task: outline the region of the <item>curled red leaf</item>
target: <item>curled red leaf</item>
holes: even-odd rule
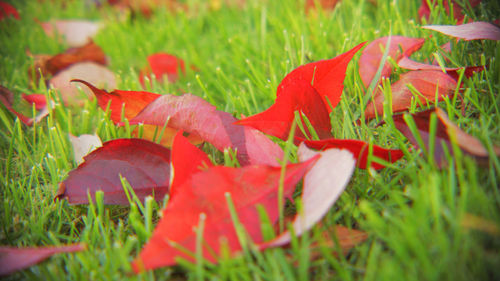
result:
[[[39,263],[55,254],[62,253],[68,253],[86,250],[86,246],[83,244],[73,244],[71,245],[43,247],[39,247],[21,248],[0,246],[0,276],[5,276],[24,269]]]
[[[366,169],[367,164],[367,160],[369,153],[369,145],[366,141],[351,139],[335,139],[331,138],[329,139],[319,140],[315,141],[309,140],[305,140],[304,143],[310,148],[321,150],[326,150],[331,148],[346,149],[352,153],[357,160],[356,164],[358,168]],[[374,156],[382,159],[389,162],[394,163],[405,155],[398,149],[386,149],[377,145],[373,145],[372,148],[373,149],[372,154]],[[381,169],[386,167],[378,163],[371,162],[371,167],[375,169]]]
[[[359,61],[359,71],[363,84],[367,89],[376,74],[383,56],[389,37],[382,37],[370,42],[362,52]],[[415,38],[400,36],[391,36],[388,54],[388,56],[397,61],[401,58],[403,54],[409,55],[421,48],[425,41],[423,38]],[[387,61],[383,67],[380,78],[388,78],[393,70]]]
[[[9,111],[18,117],[21,122],[28,126],[34,125],[32,124],[37,123],[49,114],[49,108],[45,103],[45,106],[40,108],[37,113],[33,118],[28,117],[21,113],[15,110],[12,104],[14,99],[13,94],[10,90],[5,87],[0,85],[0,103]]]
[[[470,40],[484,39],[495,40],[500,40],[500,27],[490,23],[486,22],[474,22],[465,24],[457,25],[430,25],[422,26],[422,28],[437,31],[444,34],[457,38],[463,39],[467,41]]]
[[[94,199],[94,194],[99,190],[104,191],[104,204],[113,204],[128,205],[129,202],[122,186],[120,175],[126,179],[138,197],[142,199],[149,195],[155,195],[156,199],[161,199],[168,192],[170,172],[170,150],[160,145],[142,139],[116,139],[105,143],[101,147],[84,157],[84,162],[74,170],[70,172],[66,180],[61,183],[55,199],[67,198],[70,204],[83,204],[88,203],[88,192]]]
[[[402,75],[398,81],[391,86],[392,98],[392,108],[393,112],[398,112],[406,110],[410,107],[414,96],[407,85],[410,84],[419,92],[418,97],[419,101],[425,104],[429,101],[435,101],[433,100],[441,101],[445,96],[449,96],[453,94],[458,83],[451,77],[442,71],[428,70],[422,70],[420,71],[411,71]],[[383,111],[384,93],[381,91],[377,91],[372,100],[367,106],[365,113],[365,118],[370,119],[375,117],[375,111],[379,116],[383,115]]]

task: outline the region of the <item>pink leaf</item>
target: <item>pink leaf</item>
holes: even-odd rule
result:
[[[444,71],[441,67],[437,65],[433,65],[417,62],[405,56],[398,61],[398,66],[405,69],[414,70],[431,70]],[[444,70],[445,72],[456,80],[460,77],[457,71],[461,69],[465,69],[464,72],[464,76],[468,78],[472,77],[473,73],[484,70],[486,68],[483,66],[471,66],[467,67],[459,67],[453,68],[445,67]]]
[[[429,101],[434,101],[437,96],[437,101],[441,101],[445,96],[449,96],[454,93],[457,84],[455,80],[447,74],[440,71],[430,70],[423,70],[419,71],[411,71],[402,75],[401,76],[399,81],[391,85],[392,99],[392,108],[393,112],[398,112],[406,110],[410,107],[414,96],[407,86],[410,83],[419,93],[418,98],[420,102],[425,103]],[[375,111],[379,116],[383,115],[384,92],[378,91],[373,98],[372,102],[369,103],[365,111],[365,118],[370,119],[375,117]]]
[[[103,146],[84,157],[85,162],[69,173],[67,179],[60,184],[56,199],[67,198],[70,204],[81,204],[88,203],[88,192],[93,198],[96,191],[102,190],[104,194],[104,204],[113,204],[128,205],[129,202],[122,186],[120,175],[126,179],[138,197],[142,199],[149,195],[154,194],[157,199],[161,199],[168,191],[170,172],[170,150],[152,142],[139,139],[117,139],[103,143]]]
[[[348,183],[354,170],[356,161],[348,150],[330,149],[320,152],[314,152],[302,144],[299,148],[298,154],[300,161],[307,161],[320,153],[321,156],[305,175],[302,196],[302,209],[292,223],[295,235],[299,236],[303,233],[311,228],[327,213],[343,191]],[[261,244],[261,248],[281,246],[290,242],[291,238],[291,233],[286,231],[276,238],[269,242]]]
[[[386,45],[389,37],[382,37],[373,41],[369,44],[366,47],[362,52],[359,62],[359,72],[365,88],[368,88],[376,74],[383,56]],[[422,47],[426,39],[418,38],[414,38],[399,36],[392,36],[389,48],[388,57],[390,57],[396,61],[400,59],[403,53],[409,55]],[[387,61],[382,68],[381,78],[389,77],[392,71],[390,64]]]
[[[0,249],[0,276],[4,276],[29,267],[35,265],[55,254],[82,251],[86,249],[86,246],[82,244],[71,244],[73,245],[48,247],[24,248],[9,247],[1,246]]]
[[[141,123],[162,126],[168,121],[168,127],[196,134],[204,140],[209,142],[222,151],[227,148],[237,149],[239,162],[244,165],[249,164],[257,164],[278,165],[277,159],[281,159],[282,155],[282,151],[280,147],[268,139],[259,135],[260,133],[251,128],[247,128],[233,124],[238,120],[230,114],[226,112],[216,110],[216,107],[199,97],[189,94],[185,94],[181,96],[164,95],[155,100],[143,109],[137,116],[130,120],[130,124],[136,124]]]
[[[430,25],[422,26],[422,28],[428,29],[440,32],[449,36],[466,40],[467,41],[472,40],[483,39],[496,40],[500,40],[500,28],[497,26],[487,22],[473,22],[469,23],[460,25]]]
[[[40,24],[45,32],[49,37],[54,37],[58,35],[62,36],[63,41],[71,47],[80,47],[88,43],[97,33],[101,27],[99,23],[83,20],[55,20],[57,21],[46,22],[40,23]]]

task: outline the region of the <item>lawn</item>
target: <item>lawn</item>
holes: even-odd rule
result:
[[[412,58],[423,61],[451,39],[447,35],[420,28],[426,24],[458,24],[453,16],[446,13],[441,3],[432,11],[429,19],[420,19],[418,12],[421,1],[343,0],[332,10],[304,10],[304,1],[266,0],[247,1],[245,5],[225,5],[223,1],[186,0],[187,10],[172,11],[160,6],[148,16],[136,12],[122,11],[107,5],[98,8],[93,1],[12,1],[21,19],[8,18],[0,22],[0,84],[14,92],[14,107],[19,108],[22,94],[42,94],[55,99],[54,107],[46,118],[28,127],[2,106],[0,110],[0,226],[0,245],[27,247],[85,243],[86,250],[76,253],[56,255],[39,264],[9,276],[5,280],[362,280],[500,280],[500,199],[499,184],[500,162],[492,147],[500,144],[500,43],[491,40],[453,41],[450,56],[453,66],[487,65],[487,69],[467,78],[462,76],[454,97],[422,107],[441,107],[461,129],[480,140],[489,151],[489,159],[480,163],[454,145],[455,153],[442,168],[420,148],[414,146],[392,125],[390,113],[373,120],[364,120],[364,107],[369,101],[359,73],[359,51],[347,68],[342,98],[330,115],[333,137],[341,139],[357,139],[389,148],[402,149],[405,157],[383,169],[356,169],[344,192],[322,220],[288,247],[258,251],[251,248],[234,257],[224,256],[216,263],[179,261],[178,265],[160,268],[137,275],[132,273],[131,263],[149,239],[159,218],[158,214],[168,203],[168,197],[160,200],[132,200],[129,206],[104,205],[100,196],[91,204],[71,205],[65,200],[54,200],[60,184],[76,166],[68,135],[96,134],[104,141],[131,137],[131,128],[116,126],[94,100],[85,99],[81,106],[63,104],[57,91],[31,79],[29,73],[34,58],[26,54],[58,54],[69,48],[64,42],[47,36],[38,23],[55,19],[83,19],[100,21],[103,26],[93,40],[105,53],[120,90],[144,90],[139,81],[140,70],[145,66],[147,56],[159,52],[174,54],[186,62],[186,73],[173,83],[153,81],[145,90],[160,94],[193,93],[237,118],[254,115],[269,108],[276,100],[276,90],[284,76],[300,65],[337,56],[364,42],[391,35],[425,38],[425,44]],[[325,242],[322,233],[336,224],[365,232],[368,238],[342,254],[339,244]],[[486,0],[474,8],[465,8],[466,20],[493,22],[500,13],[500,3]],[[219,165],[234,165],[234,160],[207,143],[200,147]],[[297,162],[296,147],[291,143],[272,138],[288,152],[291,162]],[[390,78],[395,81],[405,70],[396,66]],[[414,104],[408,109],[411,113],[423,110]]]

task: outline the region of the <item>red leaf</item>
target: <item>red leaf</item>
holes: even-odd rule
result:
[[[307,82],[303,80],[289,80],[286,85],[281,84],[282,93],[278,95],[274,104],[265,111],[241,120],[237,121],[236,124],[252,127],[267,134],[275,136],[281,139],[286,140],[289,134],[290,129],[295,116],[294,111],[298,110],[306,115],[320,138],[326,138],[331,136],[331,125],[327,107],[323,102],[317,91]],[[299,130],[296,136],[303,137]]]
[[[349,51],[328,60],[322,60],[304,65],[300,66],[285,76],[278,87],[277,92],[278,97],[283,93],[287,91],[294,90],[288,85],[292,82],[304,81],[311,84],[323,100],[327,110],[330,113],[340,100],[344,86],[343,84],[346,73],[347,66],[357,51],[364,46],[365,43],[361,43]]]
[[[310,169],[305,176],[302,197],[302,211],[297,215],[292,224],[296,237],[300,235],[314,226],[327,213],[343,191],[348,183],[354,170],[356,161],[348,150],[330,149],[320,152],[316,152],[309,149],[302,144],[299,148],[298,154],[300,161],[306,161],[320,155],[321,156]],[[291,239],[291,233],[286,231],[271,241],[259,245],[261,249],[271,247],[281,246],[289,243]]]
[[[103,190],[105,204],[114,204],[129,205],[128,201],[120,180],[120,175],[125,177],[137,196],[142,199],[149,195],[154,194],[157,199],[161,199],[168,191],[170,172],[170,150],[154,143],[139,139],[116,139],[105,143],[101,147],[84,157],[85,162],[69,173],[68,178],[60,184],[56,199],[67,198],[70,204],[79,204],[88,203],[88,192],[94,197],[95,191]]]
[[[20,18],[18,12],[15,7],[6,2],[0,1],[0,20],[4,20],[6,18],[10,16],[13,16],[14,18],[19,20]]]
[[[82,251],[86,249],[86,246],[82,244],[71,244],[73,245],[47,247],[25,248],[8,247],[2,246],[0,248],[0,276],[4,276],[29,267],[35,265],[55,254]]]
[[[369,144],[366,142],[361,140],[347,139],[335,139],[331,138],[329,139],[314,141],[307,140],[303,142],[309,147],[320,150],[324,150],[332,148],[347,149],[353,154],[355,159],[357,159],[357,165],[359,168],[366,169],[367,161],[369,150]],[[395,162],[404,156],[401,150],[397,149],[386,149],[376,145],[373,145],[373,150],[372,155],[376,157],[380,158],[386,161],[393,163]],[[375,169],[381,169],[386,167],[382,165],[374,162],[372,162],[371,167]]]
[[[414,70],[431,70],[444,71],[441,67],[437,65],[433,65],[417,62],[405,56],[398,61],[398,66],[405,69]],[[484,70],[486,68],[483,66],[470,66],[465,68],[464,73],[464,77],[470,78],[476,72]],[[452,77],[457,81],[459,77],[457,71],[464,68],[462,67],[453,68],[445,67],[444,69],[446,73]]]
[[[226,112],[216,110],[216,107],[199,97],[189,94],[185,94],[181,96],[163,95],[148,105],[137,116],[130,120],[130,124],[144,123],[159,126],[163,126],[168,120],[168,126],[175,129],[181,130],[198,135],[204,140],[209,142],[222,151],[227,148],[237,149],[238,153],[238,158],[243,165],[249,164],[257,164],[278,165],[277,159],[281,159],[282,155],[282,149],[270,140],[260,135],[258,131],[233,124],[236,120],[232,115]]]
[[[365,88],[368,88],[371,82],[375,76],[378,69],[384,53],[385,47],[389,38],[390,37],[381,37],[371,42],[362,52],[359,62],[359,72]],[[389,48],[388,56],[397,61],[400,59],[403,54],[409,55],[421,48],[425,41],[425,39],[419,38],[414,38],[399,36],[392,36]],[[383,67],[380,78],[389,77],[392,71],[390,64],[386,62]]]
[[[250,239],[258,244],[262,241],[257,205],[264,207],[271,221],[275,222],[278,218],[278,209],[283,206],[277,206],[278,187],[280,179],[281,168],[257,165],[253,165],[240,168],[222,167],[212,167],[193,175],[177,188],[176,195],[172,197],[164,211],[161,219],[154,232],[152,237],[133,264],[134,271],[139,272],[163,266],[175,265],[177,258],[194,259],[183,251],[179,250],[180,247],[196,253],[196,229],[200,222],[204,221],[203,238],[203,257],[210,261],[216,261],[214,254],[219,256],[221,247],[225,245],[231,253],[238,252],[241,248],[226,201],[229,195],[233,203],[240,222],[245,228]],[[297,164],[291,164],[287,166],[284,185],[284,194],[287,198],[292,194],[296,183],[301,179],[308,168],[317,158],[313,158],[309,161]],[[177,173],[175,165],[174,172]]]
[[[447,164],[443,144],[447,150],[452,156],[454,153],[451,144],[452,140],[456,140],[458,146],[463,152],[473,157],[480,162],[487,162],[489,157],[489,152],[480,141],[476,138],[467,134],[450,121],[446,113],[441,108],[436,108],[413,114],[412,116],[420,135],[425,145],[425,150],[429,151],[429,144],[430,118],[431,114],[435,112],[437,116],[437,124],[433,158],[440,168]],[[420,146],[404,120],[402,115],[398,115],[393,117],[394,122],[396,127],[402,134],[406,136],[413,145]],[[493,149],[495,155],[500,156],[500,147],[494,146]],[[449,135],[453,135],[452,139]]]
[[[422,26],[422,28],[433,30],[453,37],[463,39],[467,41],[472,40],[483,39],[496,40],[500,40],[500,28],[497,26],[487,22],[474,22],[460,25],[430,25]]]
[[[416,88],[421,95],[418,96],[420,101],[425,104],[428,101],[434,101],[437,95],[437,100],[440,101],[446,96],[453,94],[457,85],[455,80],[448,75],[440,71],[428,70],[424,70],[420,71],[411,71],[402,75],[399,80],[391,86],[392,96],[392,108],[393,112],[398,112],[406,110],[411,106],[411,103],[414,96],[406,85],[410,84]],[[382,91],[378,91],[368,105],[365,111],[365,118],[370,119],[375,117],[375,111],[379,116],[383,115],[383,109],[384,95]]]
[[[36,110],[41,110],[47,107],[47,103],[46,96],[42,94],[29,94],[31,95],[22,94],[22,98],[26,101],[32,105],[34,104]]]
[[[168,78],[169,82],[173,83],[178,80],[179,72],[179,68],[183,75],[185,72],[185,64],[183,60],[173,55],[164,53],[159,53],[151,55],[147,58],[149,66],[142,70],[139,76],[140,83],[145,87],[144,76],[151,78],[151,71],[155,76],[157,81],[162,82],[165,74]]]
[[[102,89],[98,89],[90,83],[79,79],[74,79],[70,82],[79,82],[84,84],[92,90],[97,99],[98,105],[104,110],[108,109],[108,104],[110,103],[109,107],[110,113],[110,119],[116,124],[121,122],[122,109],[123,109],[124,117],[130,120],[132,118],[138,114],[145,106],[149,104],[161,95],[143,91],[129,91],[115,90],[112,92],[108,92]]]
[[[213,167],[212,163],[206,154],[188,141],[182,134],[182,132],[177,132],[173,140],[172,148],[173,146],[176,150],[172,150],[171,154],[172,162],[171,166],[175,168],[175,172],[172,168],[171,188],[169,193],[171,197],[175,196],[178,187],[180,186],[194,174],[204,168]]]
[[[316,9],[316,1],[318,1],[319,7],[324,10],[333,10],[337,4],[340,0],[306,0],[305,4],[305,8],[306,12],[309,12],[311,10]]]
[[[40,109],[36,116],[32,118],[28,117],[17,111],[13,108],[12,104],[14,97],[13,99],[13,94],[11,91],[4,87],[0,85],[0,103],[4,105],[7,110],[8,110],[17,116],[21,122],[23,122],[25,125],[30,126],[34,124],[35,123],[37,123],[42,119],[49,114],[49,108],[46,106]]]
[[[430,15],[430,8],[427,1],[431,1],[429,2],[435,7],[439,4],[438,0],[422,0],[422,3],[418,11],[418,13],[420,17],[424,17],[428,19]],[[453,0],[451,0],[451,2],[453,6],[453,15],[456,20],[460,23],[463,21],[464,16],[462,7]],[[469,0],[468,3],[473,8],[478,5],[480,4],[481,0]],[[444,1],[442,1],[443,6],[448,14],[450,13],[449,4],[448,5],[448,0]],[[468,4],[464,3],[464,6]],[[466,1],[461,1],[463,2],[468,2]]]

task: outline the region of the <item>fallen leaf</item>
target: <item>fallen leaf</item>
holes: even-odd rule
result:
[[[199,97],[189,94],[185,94],[181,96],[166,95],[161,96],[148,105],[136,116],[128,122],[132,125],[142,123],[163,127],[168,121],[168,127],[172,128],[190,133],[195,134],[213,145],[222,152],[227,148],[236,149],[238,158],[242,165],[253,164],[279,165],[276,159],[281,159],[282,155],[282,151],[280,147],[269,139],[259,136],[260,133],[253,129],[240,126],[233,124],[237,120],[230,114],[226,112],[216,110],[216,107]]]
[[[257,205],[262,206],[266,211],[272,223],[278,219],[278,210],[283,206],[278,206],[278,187],[280,180],[281,168],[259,165],[253,165],[240,168],[218,166],[209,168],[194,174],[188,179],[183,182],[182,186],[176,187],[178,191],[170,200],[150,240],[132,264],[134,271],[138,272],[176,264],[179,257],[193,261],[192,257],[179,247],[191,252],[196,252],[196,230],[202,223],[203,246],[202,253],[204,258],[209,261],[216,261],[222,247],[226,247],[233,254],[241,250],[241,246],[231,218],[231,214],[226,201],[230,196],[240,223],[245,229],[249,239],[256,243],[262,242],[262,235],[260,227]],[[296,183],[300,180],[311,165],[318,158],[313,158],[306,162],[287,165],[284,183],[284,196],[289,198],[292,194]],[[173,173],[177,173],[176,166]]]
[[[86,99],[87,100],[93,96],[91,90],[84,88],[82,89],[85,94],[83,96],[76,86],[69,82],[75,78],[87,81],[99,87],[104,87],[107,89],[112,89],[116,87],[116,82],[114,74],[108,69],[102,65],[91,62],[81,62],[72,65],[68,68],[60,72],[51,79],[49,81],[51,88],[58,90],[61,95],[63,102],[68,105],[82,105]]]
[[[467,229],[471,229],[480,231],[496,236],[500,236],[500,227],[496,222],[469,213],[465,213],[462,218],[460,222],[460,224],[463,228]]]
[[[364,50],[363,50],[359,60],[359,72],[365,88],[368,88],[376,74],[384,54],[384,53],[389,37],[385,36],[377,39],[368,44]],[[409,55],[421,48],[425,41],[423,38],[415,38],[400,36],[391,36],[388,54],[393,60],[397,61],[401,58],[403,54]],[[391,65],[387,61],[383,67],[380,79],[389,77],[392,71]]]
[[[167,76],[169,82],[173,83],[177,81],[179,76],[179,70],[185,75],[185,64],[183,60],[173,55],[164,53],[158,53],[148,56],[148,66],[140,72],[139,77],[140,82],[143,87],[145,87],[145,83],[144,76],[148,77],[150,80],[152,79],[151,74],[155,76],[157,81],[162,82],[163,80],[163,76]]]
[[[44,22],[40,23],[43,29],[48,36],[53,38],[61,36],[64,43],[66,43],[70,47],[78,47],[83,46],[89,42],[97,33],[102,26],[100,23],[84,20],[54,20],[56,21]]]
[[[316,90],[322,99],[329,113],[333,110],[340,100],[344,86],[343,84],[346,73],[347,66],[357,51],[363,47],[365,43],[361,43],[352,49],[331,59],[309,63],[298,67],[284,77],[277,89],[277,96],[285,92],[294,89],[289,86],[291,82],[303,81],[311,83],[312,87]]]
[[[39,263],[55,254],[62,253],[66,253],[82,251],[86,249],[85,244],[71,244],[73,245],[44,247],[37,247],[23,248],[0,246],[0,276],[5,276],[24,269]]]
[[[434,152],[433,154],[434,160],[439,167],[444,167],[447,163],[443,146],[444,145],[449,153],[453,155],[452,141],[455,140],[459,148],[466,154],[475,158],[480,163],[487,163],[489,158],[489,152],[478,139],[466,133],[453,123],[449,119],[446,113],[441,108],[436,108],[417,113],[411,115],[415,123],[421,138],[425,145],[425,150],[429,152],[429,145],[430,117],[433,112],[437,117],[436,135],[434,143]],[[418,147],[419,145],[415,137],[404,120],[402,115],[397,115],[393,117],[396,128],[414,145]],[[500,147],[493,146],[493,153],[500,157]]]
[[[176,196],[178,187],[180,186],[194,174],[202,170],[213,166],[213,164],[205,153],[188,141],[189,140],[182,135],[182,132],[178,131],[174,138],[172,146],[176,148],[171,153],[171,181],[169,194],[171,198]]]
[[[306,13],[316,9],[316,3],[318,3],[319,8],[320,8],[326,11],[333,10],[337,4],[340,0],[306,0],[305,3],[305,9]]]
[[[267,134],[278,137],[283,140],[287,139],[295,116],[294,112],[298,111],[304,114],[311,123],[320,138],[327,138],[331,136],[331,127],[330,118],[326,106],[317,91],[307,82],[303,80],[289,80],[286,85],[281,84],[282,93],[278,95],[275,102],[271,107],[264,111],[255,115],[237,121],[236,124],[240,125],[249,126]],[[295,136],[305,138],[298,129]],[[307,129],[307,126],[303,123],[303,127]]]
[[[351,139],[340,139],[328,138],[330,139],[318,140],[305,140],[304,143],[307,147],[316,149],[320,150],[324,150],[332,148],[345,149],[351,152],[357,160],[357,167],[364,169],[366,169],[368,155],[369,153],[369,145],[366,141]],[[372,145],[373,150],[372,155],[376,157],[392,163],[396,162],[398,160],[404,156],[401,150],[397,149],[386,149],[377,145]],[[372,161],[371,166],[374,169],[381,169],[386,167],[382,165],[374,162],[373,162]]]
[[[410,84],[419,92],[418,98],[420,102],[424,104],[437,98],[437,101],[441,101],[444,97],[452,95],[456,89],[457,83],[452,77],[441,71],[429,70],[422,70],[420,71],[411,71],[400,76],[400,80],[391,85],[392,99],[392,111],[395,112],[405,111],[410,107],[414,96],[407,85]],[[375,118],[375,111],[378,116],[383,116],[383,110],[384,94],[380,89],[374,96],[372,101],[367,106],[365,112],[365,117],[368,119]]]
[[[422,26],[422,28],[437,31],[446,35],[461,39],[463,39],[467,41],[472,40],[482,39],[495,40],[500,40],[500,28],[493,24],[486,22],[474,22],[465,24],[457,25],[430,25]]]
[[[434,65],[422,63],[412,60],[406,56],[403,56],[398,62],[398,66],[405,69],[412,70],[430,70],[443,71],[452,77],[457,81],[459,77],[458,70],[464,69],[464,76],[468,78],[472,77],[474,73],[482,71],[485,69],[485,66],[478,66],[458,67],[452,68],[448,67],[442,68],[438,65]]]
[[[46,96],[42,94],[29,94],[31,95],[22,94],[22,98],[31,105],[34,105],[36,110],[41,110],[47,107],[47,103]]]
[[[19,13],[18,12],[15,7],[6,2],[0,1],[0,20],[3,20],[11,16],[18,20],[20,19]]]
[[[140,139],[116,139],[105,143],[101,147],[84,157],[84,162],[68,174],[67,178],[60,184],[56,199],[68,199],[69,204],[88,204],[88,192],[93,198],[98,190],[103,190],[105,204],[129,205],[128,200],[120,179],[120,175],[126,179],[140,200],[149,195],[154,195],[157,200],[161,200],[168,191],[170,174],[170,150],[152,142]]]
[[[28,117],[14,109],[12,104],[13,102],[13,93],[8,89],[0,85],[0,103],[2,103],[6,109],[17,116],[21,122],[28,126],[30,126],[38,122],[49,114],[49,109],[47,105],[39,110],[36,115],[32,118]]]
[[[73,149],[73,153],[75,162],[79,165],[84,162],[83,158],[88,154],[102,145],[101,139],[96,135],[83,134],[77,137],[69,133],[69,138]]]
[[[298,151],[299,161],[304,162],[313,159],[318,155],[322,155],[312,166],[305,176],[302,194],[302,208],[297,215],[292,224],[294,235],[299,236],[303,233],[311,228],[327,213],[343,191],[347,185],[351,177],[355,167],[356,161],[353,157],[353,154],[346,150],[334,149],[330,149],[320,152],[316,152],[309,149],[303,144],[301,144]],[[274,239],[260,245],[260,249],[271,247],[281,246],[287,244],[291,241],[291,233],[287,230]]]
[[[418,13],[421,18],[424,17],[428,20],[430,15],[431,9],[430,11],[429,2],[434,7],[436,7],[440,1],[438,0],[422,0],[421,6],[418,11]],[[462,6],[455,1],[451,0],[451,2],[453,9],[453,14],[454,18],[459,22],[457,23],[462,23],[464,16]],[[481,0],[466,0],[460,2],[468,7],[469,5],[473,8],[480,4]],[[447,14],[450,14],[449,0],[445,0],[447,1],[442,1],[442,4]],[[465,3],[468,2],[468,4]]]
[[[68,49],[63,53],[58,54],[54,56],[40,55],[36,55],[34,64],[29,71],[30,75],[34,75],[33,78],[40,79],[40,71],[44,78],[49,78],[52,76],[74,64],[81,62],[93,62],[105,66],[107,62],[106,56],[100,47],[92,41],[81,47]]]

